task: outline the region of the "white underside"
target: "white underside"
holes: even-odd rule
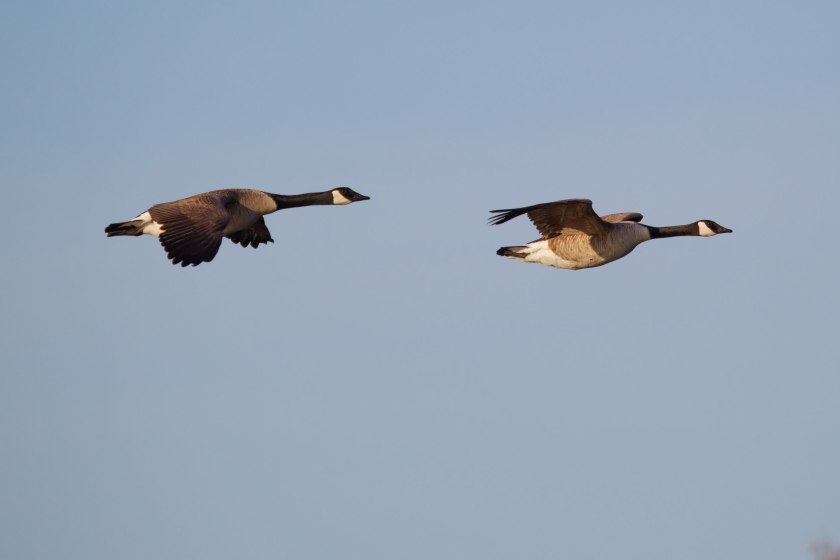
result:
[[[144,222],[142,229],[142,233],[158,237],[163,233],[163,227],[152,219],[150,213],[147,211],[135,217],[132,221],[140,221]]]
[[[552,251],[548,246],[547,240],[540,240],[524,246],[524,250],[519,250],[516,252],[526,253],[525,258],[513,258],[527,262],[539,263],[549,266],[565,269],[573,269],[580,268],[580,263],[563,259]]]

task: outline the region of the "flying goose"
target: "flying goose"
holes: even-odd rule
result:
[[[137,236],[148,234],[157,237],[173,264],[179,264],[183,267],[213,261],[224,236],[235,243],[256,248],[262,243],[274,242],[262,216],[284,209],[313,205],[342,205],[370,199],[345,186],[326,191],[293,195],[274,194],[252,189],[227,189],[210,191],[174,201],[156,204],[130,221],[109,224],[105,229],[108,236]]]
[[[592,208],[592,201],[587,199],[570,199],[513,209],[492,210],[496,215],[489,219],[490,225],[499,225],[526,213],[541,234],[541,238],[525,245],[500,248],[496,254],[521,261],[538,263],[559,268],[575,270],[600,266],[626,256],[640,243],[653,239],[680,236],[699,236],[706,237],[733,232],[711,220],[702,220],[686,225],[659,227],[648,226],[640,223],[643,217],[640,213],[629,212],[598,216]]]

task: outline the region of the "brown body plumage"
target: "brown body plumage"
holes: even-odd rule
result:
[[[564,269],[578,269],[596,267],[616,260],[625,256],[641,243],[650,239],[677,236],[709,236],[732,231],[710,220],[703,220],[682,226],[655,227],[641,224],[642,215],[635,212],[628,212],[598,216],[592,208],[592,201],[587,199],[570,199],[519,208],[490,211],[497,214],[489,219],[492,226],[501,224],[526,213],[538,230],[542,237],[525,245],[504,247],[496,251],[499,255],[526,262],[533,262]]]
[[[250,245],[255,248],[264,243],[274,242],[262,216],[281,209],[312,205],[339,205],[370,199],[348,188],[344,187],[327,191],[294,195],[280,195],[252,189],[222,189],[199,194],[178,200],[154,205],[145,212],[126,222],[110,224],[105,230],[109,237],[122,235],[137,236],[147,234],[158,237],[173,264],[195,265],[213,260],[225,236],[243,247]]]

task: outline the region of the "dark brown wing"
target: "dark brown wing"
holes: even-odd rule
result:
[[[149,209],[152,218],[161,225],[163,232],[160,236],[160,241],[172,262],[185,267],[211,261],[217,253],[223,236],[222,232],[231,218],[227,206],[235,201],[234,197],[226,194],[224,190],[211,193],[207,193],[173,202],[158,204]]]
[[[230,239],[235,243],[240,245],[246,247],[250,244],[253,248],[257,248],[260,243],[274,242],[269,231],[266,226],[263,217],[260,217],[258,221],[253,224],[250,228],[235,232],[227,236]]]
[[[515,209],[495,210],[490,211],[498,214],[490,218],[490,225],[496,225],[504,223],[523,214],[527,214],[540,233],[543,239],[564,235],[572,235],[576,234],[595,235],[604,233],[608,228],[608,224],[597,215],[592,208],[592,201],[587,199],[569,199],[559,201],[539,204]]]
[[[613,223],[624,222],[640,222],[643,218],[642,214],[633,212],[625,212],[623,213],[618,213],[601,216],[601,219],[607,222]]]

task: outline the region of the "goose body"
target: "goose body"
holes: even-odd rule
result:
[[[280,195],[252,189],[226,189],[210,191],[174,201],[157,204],[129,221],[109,224],[104,230],[108,236],[132,236],[151,235],[158,238],[173,263],[187,266],[212,261],[217,253],[223,238],[227,237],[235,243],[256,248],[262,243],[274,242],[262,216],[282,209],[313,205],[342,205],[370,199],[346,187],[326,191],[293,195]]]
[[[687,225],[660,227],[648,226],[641,223],[642,214],[630,212],[598,216],[592,208],[592,201],[587,199],[570,199],[513,209],[493,210],[496,215],[490,218],[491,225],[501,224],[526,213],[540,233],[542,238],[524,245],[499,248],[496,254],[517,260],[542,264],[554,267],[573,270],[600,266],[624,257],[640,244],[651,239],[679,236],[698,236],[707,237],[732,231],[711,220],[701,220]]]

